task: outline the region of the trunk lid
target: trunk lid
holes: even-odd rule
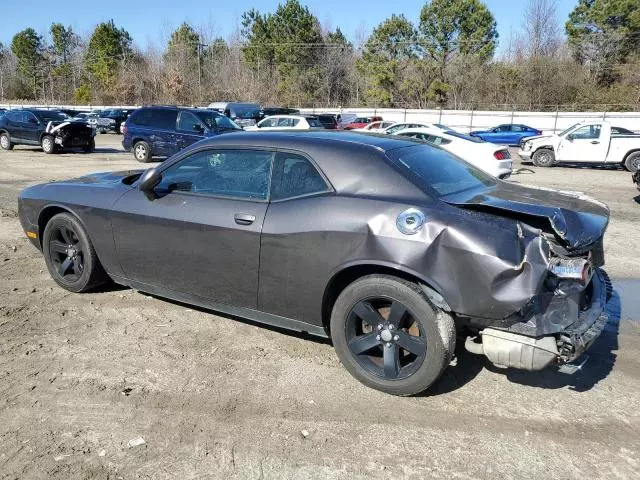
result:
[[[458,207],[478,210],[515,219],[555,234],[568,250],[581,250],[599,241],[603,236],[609,221],[609,211],[606,205],[577,192],[564,192],[536,187],[524,186],[500,181],[495,187],[479,191],[475,189],[441,197],[444,202]]]

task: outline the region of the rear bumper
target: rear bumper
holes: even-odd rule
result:
[[[527,315],[509,328],[489,327],[479,331],[483,343],[477,343],[469,338],[465,345],[470,352],[486,355],[491,362],[499,366],[533,371],[542,369],[554,364],[562,364],[571,362],[583,354],[596,340],[602,332],[608,320],[607,305],[612,288],[610,280],[603,270],[596,268],[590,284],[586,290],[562,297],[542,298],[532,304]],[[588,305],[583,301],[588,292]]]

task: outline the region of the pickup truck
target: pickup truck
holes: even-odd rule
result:
[[[605,121],[588,121],[579,123],[558,134],[532,137],[521,140],[519,154],[524,160],[532,160],[535,165],[541,167],[550,167],[562,162],[575,163],[618,164],[623,166],[628,170],[635,173],[640,167],[640,135],[617,133],[622,130],[617,127],[612,127],[610,123]]]

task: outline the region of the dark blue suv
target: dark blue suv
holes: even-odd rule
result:
[[[122,144],[126,151],[133,151],[135,159],[141,162],[150,162],[154,156],[161,157],[167,157],[202,139],[224,133],[243,130],[227,117],[213,110],[163,106],[153,106],[140,108],[131,113],[123,128],[124,137]]]

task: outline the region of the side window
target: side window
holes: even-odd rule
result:
[[[510,131],[510,125],[501,125],[496,128],[497,133],[498,132],[506,132]]]
[[[601,125],[588,125],[580,128],[576,130],[571,134],[574,139],[586,139],[588,140],[597,139],[600,137]]]
[[[154,111],[150,109],[141,109],[130,118],[130,122],[133,124],[143,126],[152,126],[152,118]]]
[[[177,124],[177,130],[181,131],[194,133],[197,129],[193,128],[197,125],[202,125],[202,123],[196,116],[189,112],[184,111],[180,112]]]
[[[282,152],[277,155],[274,170],[274,176],[272,184],[271,200],[277,200],[330,191],[329,187],[323,178],[312,163],[306,158],[300,155]]]
[[[278,121],[277,126],[280,127],[292,127],[292,119],[288,118],[279,118]]]
[[[275,127],[278,120],[277,118],[268,118],[259,123],[260,128],[271,127]]]
[[[191,155],[164,171],[162,181],[158,187],[159,191],[168,193],[176,191],[258,200],[266,200],[268,196],[269,184],[273,152],[240,149],[238,150],[207,150],[198,152]]]
[[[151,126],[162,129],[170,130],[174,130],[176,127],[177,114],[178,112],[174,110],[169,110],[159,109],[157,110],[148,110],[152,112],[151,119]]]
[[[9,120],[13,122],[22,122],[22,113],[20,112],[10,112],[6,114],[6,115]]]
[[[511,131],[517,132],[521,132],[525,131],[523,127],[519,125],[513,125]]]
[[[28,123],[37,122],[37,119],[33,113],[29,112],[23,112],[22,115],[22,122],[24,123]]]

